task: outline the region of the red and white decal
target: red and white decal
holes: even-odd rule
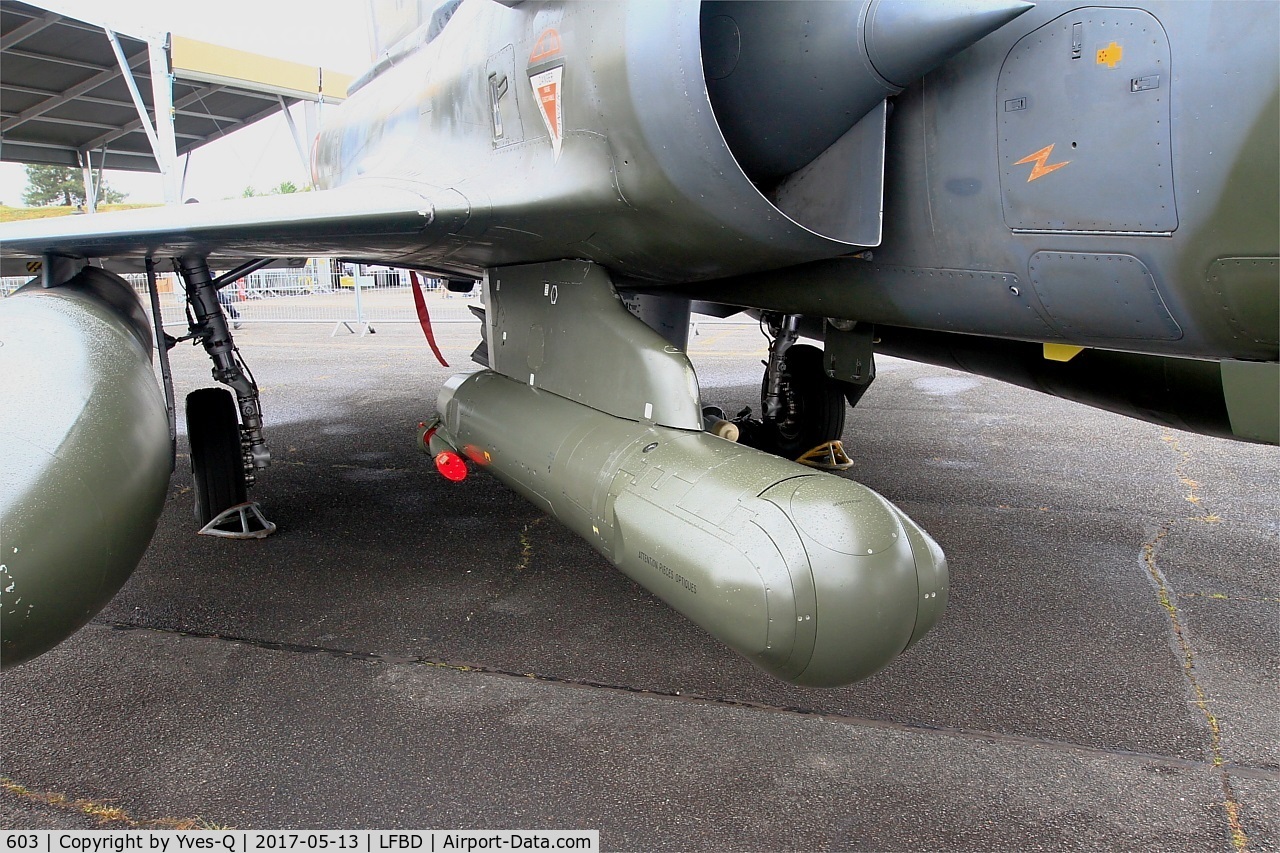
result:
[[[530,77],[534,95],[539,107],[539,112],[542,117],[552,141],[555,158],[557,163],[561,152],[563,137],[563,115],[561,97],[563,66],[559,65]]]

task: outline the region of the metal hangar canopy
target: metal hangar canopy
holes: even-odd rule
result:
[[[28,3],[0,0],[0,161],[158,172],[164,174],[166,201],[179,200],[178,156],[274,113],[285,111],[301,157],[307,159],[307,148],[285,107],[299,102],[332,103],[342,101],[353,78],[332,71],[218,46],[171,34],[126,34]]]

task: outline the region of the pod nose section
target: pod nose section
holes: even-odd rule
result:
[[[915,644],[939,622],[948,603],[949,575],[946,558],[940,546],[923,529],[904,513],[894,507],[911,546],[917,571],[918,588],[916,624],[906,648]]]
[[[947,566],[941,548],[914,522],[890,502],[861,484],[835,477],[804,477],[779,483],[761,496],[787,511],[808,555],[816,593],[816,638],[809,663],[792,682],[807,686],[838,686],[868,677],[886,666],[936,624],[947,602]]]

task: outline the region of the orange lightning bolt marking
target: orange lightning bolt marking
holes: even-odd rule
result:
[[[1029,182],[1036,180],[1069,164],[1071,160],[1049,165],[1046,165],[1054,149],[1054,143],[1016,162],[1015,165],[1035,163],[1027,180]]]

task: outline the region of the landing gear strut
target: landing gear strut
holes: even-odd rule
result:
[[[771,419],[767,413],[764,423],[775,452],[792,460],[821,444],[839,439],[843,432],[846,408],[845,396],[838,384],[826,377],[822,367],[822,351],[810,345],[796,344],[789,349],[778,379],[778,416]],[[766,390],[772,378],[767,370],[762,390],[762,403],[767,403]]]
[[[199,389],[187,397],[187,417],[195,495],[195,513],[202,532],[232,538],[261,538],[276,529],[246,497],[246,488],[254,483],[256,471],[268,466],[271,455],[264,438],[258,387],[235,345],[218,297],[218,288],[266,262],[254,262],[215,281],[203,257],[183,257],[175,264],[187,287],[190,330],[187,338],[200,342],[214,363],[213,378],[235,391],[235,399],[225,390],[214,388]]]
[[[796,343],[799,317],[795,315],[765,314],[762,320],[772,338],[761,391],[762,421],[751,420],[748,412],[735,419],[741,430],[743,443],[792,459],[797,459],[817,447],[839,439],[843,431],[845,415],[845,395],[841,383],[829,378],[824,371],[822,350],[809,345]]]

